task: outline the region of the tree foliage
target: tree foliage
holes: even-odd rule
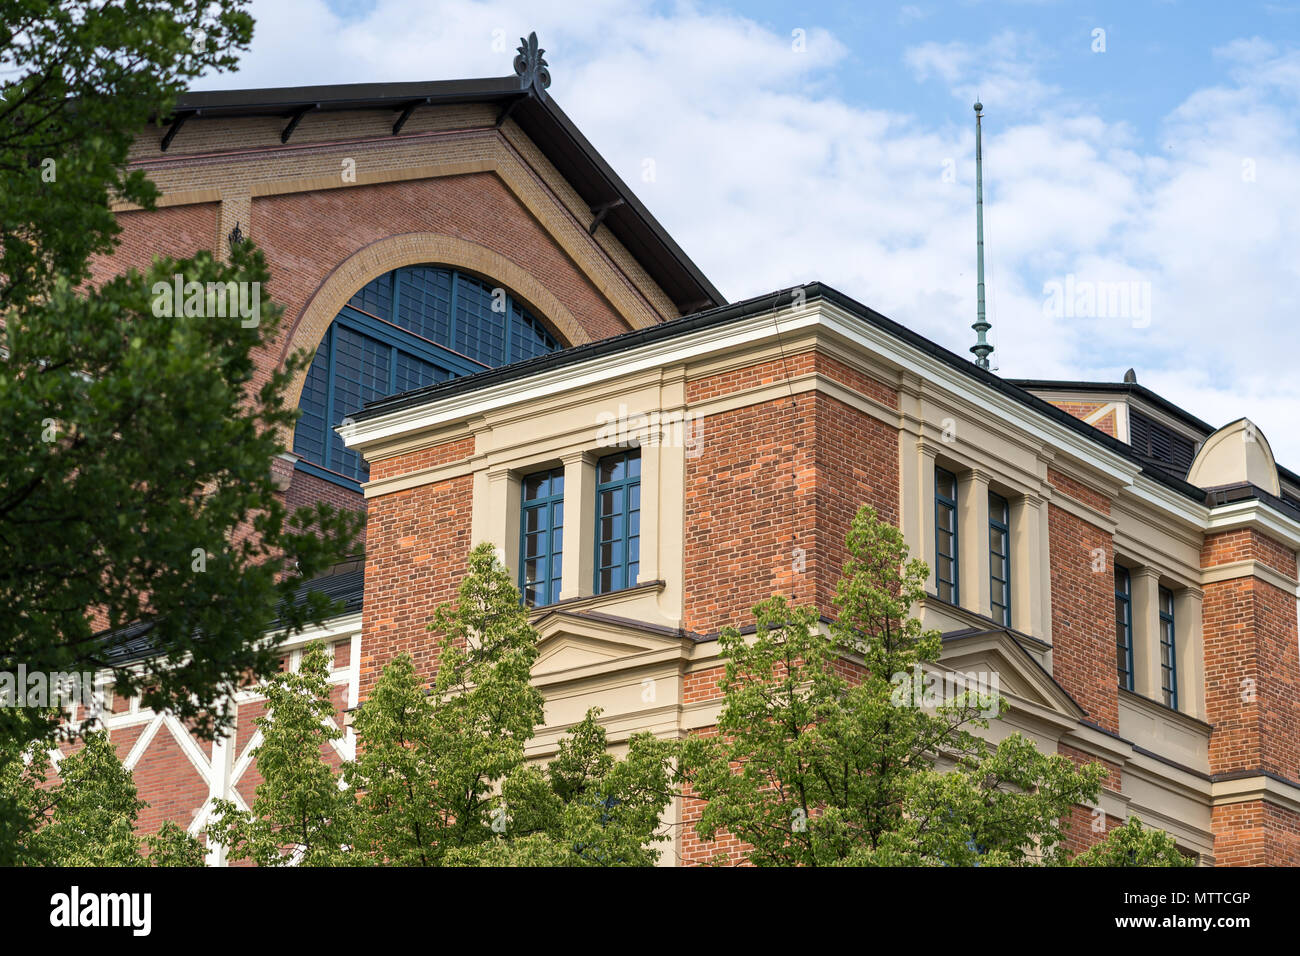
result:
[[[437,676],[429,687],[408,655],[399,655],[386,666],[366,702],[354,713],[358,755],[336,770],[323,759],[323,745],[339,735],[326,724],[331,711],[324,650],[311,648],[297,673],[279,675],[268,684],[268,714],[258,720],[265,739],[254,753],[263,779],[249,814],[223,802],[208,835],[228,846],[232,857],[272,865],[643,865],[655,862],[660,818],[671,797],[672,744],[644,733],[633,738],[623,760],[608,754],[606,734],[593,711],[560,742],[557,754],[544,769],[528,763],[525,749],[543,718],[543,699],[530,678],[539,640],[511,577],[488,544],[471,551],[455,605],[438,607],[431,629],[441,631]]]
[[[1088,867],[1185,867],[1194,865],[1194,859],[1180,852],[1174,842],[1162,831],[1144,827],[1139,817],[1133,816],[1122,826],[1110,830],[1105,839],[1073,857],[1069,865]]]
[[[501,809],[508,814],[504,833],[487,842],[452,851],[450,863],[463,866],[649,866],[658,862],[661,851],[654,845],[670,839],[659,823],[674,794],[671,769],[675,746],[644,732],[632,736],[623,760],[609,754],[606,730],[598,722],[600,710],[593,707],[559,744],[556,755],[543,767],[521,764],[503,782]]]
[[[322,644],[314,643],[304,653],[298,670],[278,673],[264,685],[268,708],[255,721],[263,739],[252,751],[261,780],[255,789],[255,797],[249,812],[242,812],[232,800],[216,800],[207,830],[209,838],[226,846],[230,859],[251,860],[262,866],[327,866],[359,863],[363,860],[350,852],[355,809],[352,794],[341,786],[338,771],[325,761],[325,749],[344,736],[333,720],[335,713],[328,681],[331,660]]]
[[[155,833],[143,839],[137,832],[138,816],[149,804],[140,799],[130,771],[124,767],[106,733],[88,732],[83,746],[59,760],[56,779],[47,751],[38,747],[25,748],[25,759],[9,761],[0,775],[0,790],[13,806],[20,806],[28,823],[12,850],[10,863],[51,866],[202,866],[205,858],[205,846],[169,820]]]
[[[115,662],[107,653],[124,628],[157,651],[137,666],[113,668],[117,693],[184,718],[202,736],[227,724],[223,703],[248,674],[268,674],[278,656],[264,637],[271,625],[286,633],[325,618],[332,605],[320,595],[292,600],[301,582],[351,554],[360,518],[322,506],[287,514],[269,472],[298,414],[284,402],[285,387],[308,358],[298,354],[264,380],[254,358],[277,338],[280,311],[265,292],[269,276],[261,253],[246,243],[221,262],[205,251],[188,260],[156,259],[149,268],[91,284],[91,256],[111,252],[118,229],[109,201],[124,200],[152,209],[158,192],[141,171],[126,166],[130,146],[152,116],[167,116],[175,97],[195,76],[232,66],[252,34],[245,0],[146,0],[101,4],[39,0],[0,0],[0,324],[0,416],[0,549],[0,672],[96,672]],[[49,708],[0,707],[0,774],[30,740],[49,745],[60,714]],[[18,806],[0,803],[0,847],[17,845],[24,820]],[[175,280],[204,292],[174,297]]]
[[[82,0],[0,0],[0,177],[0,316],[50,296],[60,279],[75,286],[87,278],[90,256],[110,251],[120,228],[108,204],[118,198],[152,209],[159,192],[142,170],[126,168],[129,148],[151,120],[167,116],[176,98],[192,80],[212,70],[232,69],[251,40],[253,22],[245,0],[135,0],[119,3],[89,3]]]
[[[731,627],[720,636],[726,663],[721,685],[724,695],[717,736],[696,736],[685,743],[681,763],[696,797],[706,802],[696,829],[706,842],[725,830],[751,846],[747,859],[758,865],[1022,865],[1062,861],[1063,826],[1072,806],[1095,799],[1104,772],[1098,764],[1078,768],[1062,755],[1042,755],[1030,741],[1015,733],[994,747],[976,732],[1002,713],[1006,703],[983,687],[960,687],[930,708],[912,690],[920,675],[934,671],[940,655],[939,633],[926,630],[910,611],[923,597],[929,568],[919,560],[909,561],[901,533],[866,506],[856,515],[847,538],[849,557],[836,591],[836,619],[825,625],[814,608],[793,607],[780,595],[756,605],[753,636]]]

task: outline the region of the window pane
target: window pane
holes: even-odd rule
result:
[[[603,543],[600,548],[599,563],[602,568],[623,564],[623,544],[621,540]]]
[[[523,482],[523,495],[526,500],[533,500],[548,495],[547,489],[548,477],[546,473],[542,473],[526,477]]]
[[[936,470],[936,492],[946,498],[955,500],[956,494],[955,478],[951,473],[941,470]]]
[[[626,477],[626,460],[623,455],[607,457],[601,461],[599,472],[599,483],[603,484],[620,480]]]
[[[609,541],[623,538],[623,533],[622,529],[623,523],[623,519],[621,514],[616,514],[610,517],[606,517],[601,520],[600,531],[600,541]]]
[[[622,568],[611,568],[600,571],[601,593],[607,593],[611,591],[620,589],[622,586]]]
[[[494,285],[444,267],[416,265],[380,275],[356,292],[335,318],[309,369],[300,404],[303,413],[295,430],[293,448],[302,459],[358,482],[368,477],[370,467],[355,451],[347,449],[332,428],[368,403],[389,395],[414,390],[451,379],[465,363],[451,352],[459,352],[491,367],[506,363],[507,311],[511,317],[511,360],[557,351],[561,345],[505,291],[493,297]],[[456,289],[457,334],[452,335],[453,284]],[[382,328],[371,317],[381,320]]]

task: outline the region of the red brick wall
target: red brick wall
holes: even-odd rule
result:
[[[1069,497],[1096,510],[1108,515],[1110,514],[1110,502],[1105,496],[1074,479],[1054,469],[1048,468],[1048,482],[1055,488]]]
[[[218,203],[202,203],[159,208],[153,212],[141,211],[118,213],[117,220],[122,229],[118,239],[119,245],[111,256],[96,257],[91,261],[92,281],[98,283],[132,268],[143,271],[157,257],[190,258],[198,251],[218,248]]]
[[[816,561],[809,567],[817,579],[817,602],[825,615],[834,615],[833,600],[840,575],[849,555],[845,540],[854,517],[863,504],[874,505],[883,520],[897,526],[899,522],[899,469],[898,433],[896,429],[836,399],[818,394],[815,408],[817,433],[815,447],[816,469]]]
[[[1213,810],[1213,827],[1215,834],[1215,863],[1220,866],[1300,866],[1300,814],[1259,800],[1217,806]]]
[[[472,435],[464,438],[438,444],[413,452],[371,462],[370,473],[370,481],[376,481],[398,475],[408,474],[425,469],[467,458],[475,452],[475,439]]]
[[[1202,548],[1201,561],[1203,568],[1211,568],[1240,561],[1255,560],[1290,578],[1297,578],[1297,565],[1295,552],[1259,532],[1246,528],[1206,535]]]
[[[338,265],[366,245],[392,236],[420,232],[443,234],[482,245],[517,264],[539,280],[596,340],[629,330],[629,326],[495,174],[478,174],[271,196],[254,200],[254,237],[266,253],[272,277],[270,295],[286,307],[286,333],[295,327],[310,296]]]
[[[832,596],[847,553],[843,540],[860,505],[872,504],[886,521],[897,523],[899,516],[898,430],[824,393],[807,391],[710,416],[703,421],[701,455],[687,460],[685,531],[686,627],[705,633],[752,623],[751,606],[777,592],[799,603],[814,603],[824,615],[834,614]],[[704,376],[687,383],[688,403],[726,395],[815,371],[888,407],[898,407],[895,390],[827,356],[805,352],[731,371]],[[707,844],[697,838],[694,827],[705,805],[686,789],[683,800],[682,862],[688,865],[743,863],[747,846],[727,832]],[[717,700],[723,669],[720,665],[685,675],[682,701],[687,705]]]
[[[685,490],[685,553],[684,557],[685,627],[708,634],[725,626],[752,623],[751,606],[777,592],[803,604],[815,599],[816,532],[816,413],[813,393],[806,392],[710,416],[701,423],[699,457],[687,459]],[[796,571],[796,547],[805,551],[803,571]]]
[[[862,504],[873,504],[886,520],[898,523],[898,437],[894,428],[824,393],[806,391],[709,416],[702,422],[700,455],[687,460],[685,499],[685,559],[686,627],[705,633],[751,622],[751,606],[777,592],[799,603],[815,602],[823,614],[833,614],[831,597],[847,553],[843,542],[853,515]],[[828,357],[807,352],[693,380],[686,386],[689,403],[779,381],[816,370],[887,405],[897,406],[896,392]]]
[[[452,600],[464,572],[471,541],[472,478],[468,475],[370,499],[359,698],[364,701],[386,663],[399,653],[410,653],[420,674],[431,675],[437,666],[436,636],[425,630],[438,603]]]
[[[1300,663],[1297,659],[1296,604],[1294,594],[1252,575],[1205,584],[1202,611],[1207,717],[1214,727],[1210,742],[1210,771],[1216,774],[1263,770],[1292,781],[1300,779]],[[1300,831],[1297,815],[1260,800],[1215,807],[1213,819],[1217,862],[1224,865],[1300,865]],[[1212,568],[1240,561],[1256,560],[1291,578],[1297,573],[1294,552],[1250,528],[1207,535],[1202,551],[1202,567]]]
[[[1076,805],[1067,819],[1068,827],[1065,832],[1063,845],[1071,855],[1077,854],[1102,841],[1112,828],[1123,825],[1123,821],[1106,813],[1104,830],[1094,830],[1095,821],[1094,808]],[[1065,744],[1058,744],[1058,753],[1068,758],[1079,767],[1098,762],[1108,771],[1102,783],[1104,789],[1117,793],[1122,792],[1122,772],[1120,766],[1112,762],[1098,758]]]
[[[1215,728],[1210,745],[1211,772],[1217,773],[1261,768],[1291,780],[1300,779],[1300,664],[1297,660],[1296,604],[1294,595],[1252,575],[1206,584],[1202,604],[1207,716]],[[1246,529],[1207,536],[1201,556],[1204,568],[1254,558],[1292,576],[1296,572],[1293,554],[1259,533]]]
[[[1112,538],[1108,533],[1054,504],[1049,504],[1048,513],[1052,598],[1053,676],[1098,725],[1118,733],[1118,688],[1114,644],[1114,591]],[[1096,548],[1105,556],[1101,571],[1094,570]]]

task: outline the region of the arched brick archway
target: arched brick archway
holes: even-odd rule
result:
[[[359,249],[333,269],[311,295],[302,311],[284,339],[278,359],[282,363],[288,355],[300,349],[316,350],[333,319],[354,294],[374,278],[399,267],[428,263],[466,270],[500,283],[526,304],[533,313],[546,321],[566,346],[584,344],[592,339],[559,300],[531,274],[510,260],[481,245],[451,236],[431,233],[408,233],[379,240]],[[293,408],[298,404],[307,374],[305,368],[296,374],[288,389],[287,402]]]

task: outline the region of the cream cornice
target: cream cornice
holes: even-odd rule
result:
[[[1207,532],[1217,532],[1248,528],[1258,531],[1293,549],[1300,549],[1300,522],[1285,516],[1257,500],[1247,500],[1218,506],[1209,511]]]
[[[920,379],[927,394],[930,385],[970,406],[987,420],[1005,423],[1007,430],[1044,445],[1055,468],[1071,471],[1060,459],[1064,457],[1091,473],[1092,481],[1113,485],[1161,514],[1195,528],[1205,529],[1210,510],[1141,473],[1140,465],[1093,442],[1063,424],[1042,416],[1006,395],[967,379],[938,359],[857,318],[830,301],[817,300],[801,308],[753,316],[572,365],[547,370],[424,405],[402,409],[338,428],[347,446],[368,454],[402,435],[443,426],[476,414],[486,414],[517,404],[553,400],[563,393],[672,364],[695,363],[713,354],[780,341],[793,341],[799,334],[811,331],[847,342],[895,368],[901,384]],[[1272,532],[1300,542],[1300,523],[1278,517],[1281,528]],[[1237,506],[1233,518],[1239,526],[1247,521]]]
[[[1261,562],[1254,560],[1243,560],[1213,567],[1200,572],[1200,583],[1204,585],[1245,577],[1254,577],[1274,586],[1289,594],[1295,594],[1297,590],[1297,582]]]
[[[1252,801],[1263,801],[1300,814],[1300,788],[1265,775],[1260,775],[1238,779],[1217,781],[1211,784],[1211,795],[1214,806]]]

